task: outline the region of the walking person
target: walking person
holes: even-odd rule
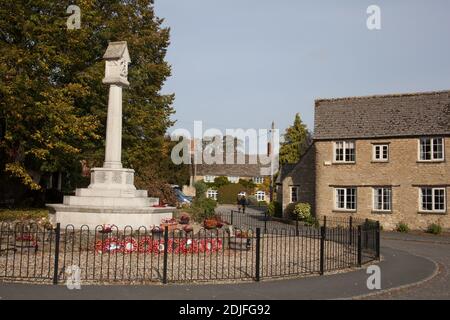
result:
[[[243,213],[244,215],[245,213],[247,202],[247,200],[244,194],[241,198],[241,205]]]
[[[237,196],[237,200],[236,204],[237,202],[238,211],[240,214],[241,210],[241,196],[239,195]]]

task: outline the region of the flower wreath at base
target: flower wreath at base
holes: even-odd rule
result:
[[[135,238],[129,237],[122,240],[113,237],[103,240],[96,241],[95,246],[95,253],[131,253],[135,252],[149,254],[164,254],[165,248],[165,243],[164,239],[154,239],[151,237],[144,237],[139,239],[139,243]],[[167,252],[175,254],[211,253],[220,251],[223,247],[223,241],[220,239],[169,239],[167,243]]]

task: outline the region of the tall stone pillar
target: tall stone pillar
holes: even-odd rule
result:
[[[107,120],[106,144],[104,168],[111,168],[118,169],[122,168],[121,158],[122,142],[122,86],[111,83],[109,91],[109,96]]]

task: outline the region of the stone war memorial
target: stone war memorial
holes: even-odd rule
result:
[[[134,170],[122,167],[121,157],[122,147],[122,90],[129,86],[128,77],[128,65],[131,61],[126,42],[110,42],[103,57],[105,61],[105,77],[102,82],[109,86],[109,96],[107,118],[106,141],[105,160],[102,168],[91,168],[91,181],[88,188],[77,189],[74,196],[65,196],[62,204],[48,204],[50,222],[55,223],[60,223],[62,228],[70,224],[76,227],[85,226],[93,228],[99,225],[114,225],[121,229],[127,226],[135,228],[159,225],[162,219],[172,218],[174,208],[168,207],[159,207],[159,199],[148,197],[147,190],[137,190],[134,184]]]

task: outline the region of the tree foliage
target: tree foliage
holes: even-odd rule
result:
[[[305,124],[304,125],[299,114],[296,114],[295,118],[294,123],[291,127],[287,128],[286,132],[284,136],[285,140],[281,145],[280,150],[280,164],[293,164],[298,162],[306,150],[309,146],[311,142],[311,135],[308,130]]]
[[[102,165],[103,160],[108,88],[102,81],[104,74],[104,62],[102,58],[109,41],[127,41],[132,61],[129,71],[130,87],[124,90],[123,129],[123,166],[134,168],[139,175],[152,170],[158,172],[158,166],[167,154],[164,149],[170,147],[163,137],[167,128],[173,124],[170,118],[174,96],[160,93],[163,83],[171,75],[170,67],[164,59],[169,42],[169,29],[162,26],[163,20],[154,15],[153,0],[80,0],[75,3],[81,8],[81,29],[68,31],[66,9],[74,1],[16,0],[0,2],[0,117],[6,118],[6,132],[0,143],[0,157],[2,161],[2,168],[9,176],[19,178],[23,184],[32,189],[40,189],[39,182],[43,174],[56,171],[75,172],[80,160],[87,160],[90,167]]]

